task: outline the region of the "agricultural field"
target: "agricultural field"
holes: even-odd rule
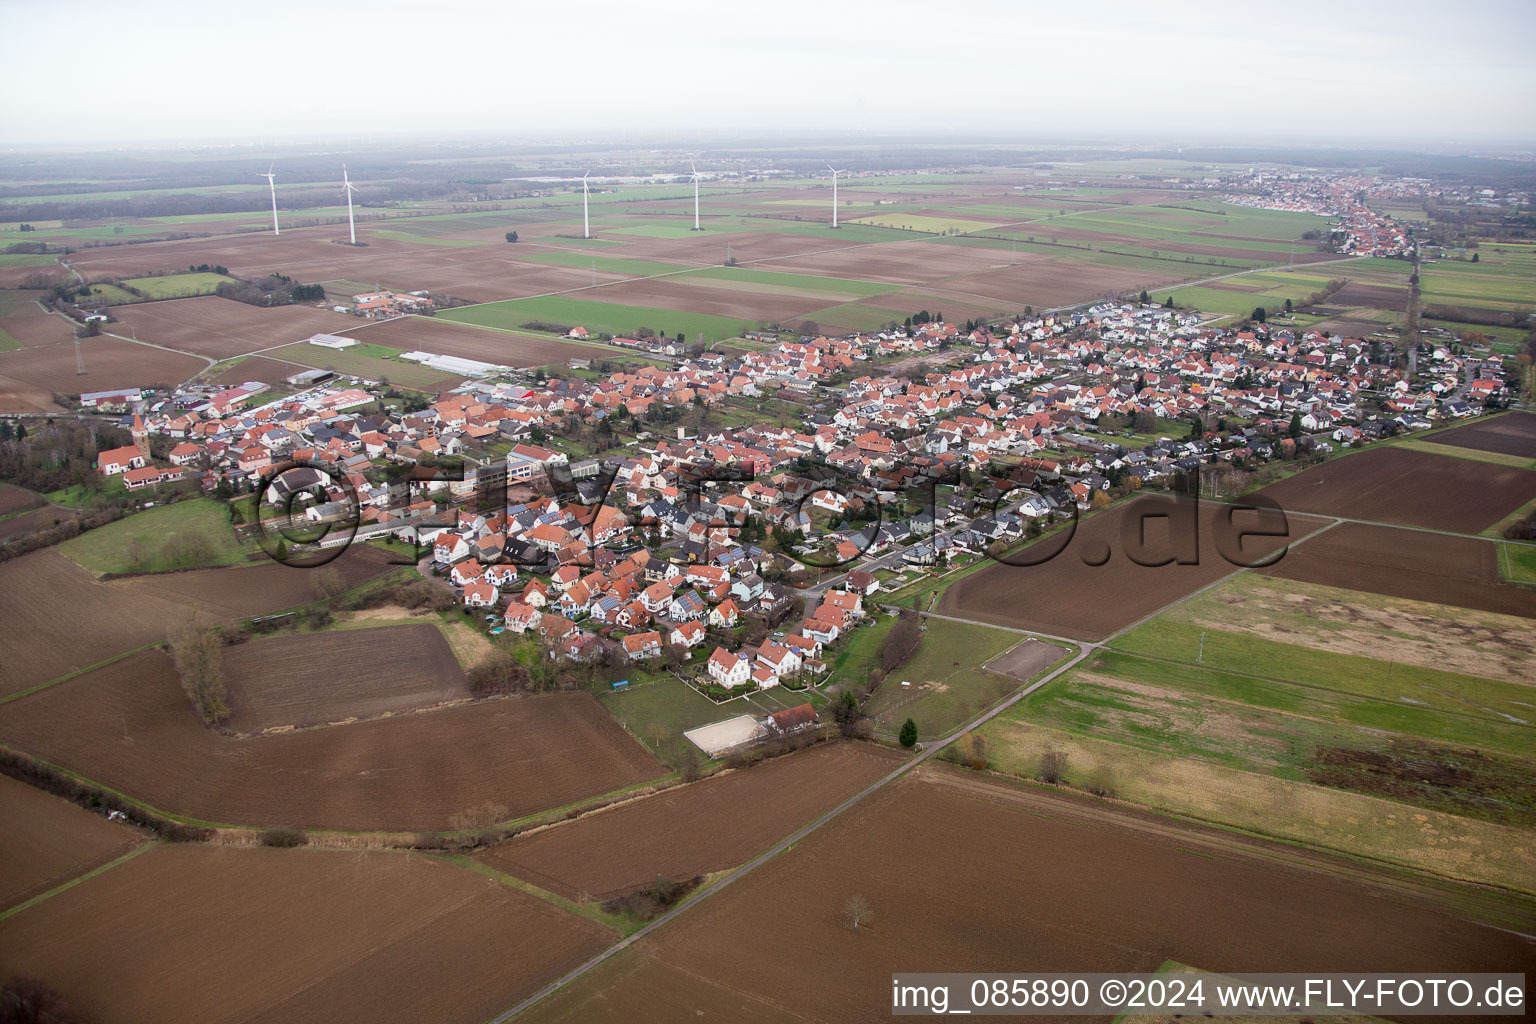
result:
[[[1423,264],[1420,274],[1421,299],[1426,306],[1485,312],[1513,311],[1522,312],[1536,310],[1536,246],[1525,244],[1483,243],[1476,250],[1478,261],[1473,263],[1469,254],[1465,260],[1443,259]]]
[[[86,569],[97,574],[122,574],[243,564],[250,549],[236,539],[225,504],[210,499],[195,498],[157,507],[122,518],[63,542],[58,550]]]
[[[1311,297],[1326,292],[1331,281],[1344,280],[1348,283],[1327,297],[1322,304],[1323,308],[1339,311],[1330,315],[1357,318],[1370,315],[1377,309],[1400,315],[1410,297],[1406,278],[1412,269],[1410,264],[1399,262],[1400,280],[1392,279],[1378,269],[1360,269],[1375,263],[1388,263],[1393,261],[1330,258],[1327,262],[1312,263],[1302,268],[1278,268],[1252,272],[1170,292],[1176,305],[1205,312],[1247,317],[1256,307],[1264,307],[1272,317],[1281,312],[1287,299],[1297,307],[1308,305]]]
[[[45,499],[33,492],[8,483],[0,483],[0,520],[36,508],[44,503]]]
[[[928,618],[920,647],[910,659],[889,673],[865,704],[865,711],[884,733],[895,734],[909,716],[917,723],[919,740],[928,741],[944,736],[1022,686],[1031,677],[1066,653],[1063,648],[1033,640],[1022,640],[1017,633],[988,627]]]
[[[1531,719],[1536,644],[1525,619],[1248,574],[1226,581],[1117,638],[1068,674],[1033,694],[982,731],[991,744],[993,767],[1031,777],[1049,750],[1065,756],[1064,776],[1071,784],[1194,818],[1527,891],[1536,891],[1536,863],[1522,837],[1536,824],[1536,726]],[[1425,846],[1421,825],[1451,840]]]
[[[1386,445],[1332,461],[1268,486],[1256,493],[1278,502],[1283,509],[1306,513],[1332,515],[1430,529],[1476,534],[1536,497],[1536,472],[1425,453]]]
[[[256,639],[228,652],[224,660],[231,729],[246,734],[348,722],[400,714],[469,698],[462,672],[441,630],[433,623],[417,623]]]
[[[433,394],[449,389],[462,381],[463,377],[448,375],[441,370],[401,358],[401,350],[361,340],[357,346],[338,351],[302,342],[274,350],[271,357],[299,362],[304,365],[366,380],[409,388]]]
[[[1232,532],[1219,526],[1218,519],[1225,520],[1225,507],[1208,503],[1194,507],[1167,497],[1139,497],[1083,519],[1072,534],[1064,531],[1046,537],[1009,559],[1042,559],[1041,565],[991,563],[947,587],[934,612],[1079,640],[1097,641],[1175,600],[1238,570],[1218,549],[1218,534],[1258,529],[1281,530],[1282,524],[1272,516],[1248,512],[1234,516]],[[1246,563],[1270,557],[1324,525],[1319,520],[1287,514],[1282,536],[1248,536],[1228,552]],[[1196,563],[1153,565],[1133,563],[1126,553],[1139,542],[1141,563],[1175,557],[1172,521],[1160,512],[1173,508],[1182,516],[1199,514]],[[1189,537],[1192,531],[1181,518],[1178,537]],[[1295,555],[1292,551],[1281,558],[1282,564]]]
[[[1194,826],[1148,818],[937,767],[926,767],[881,791],[719,894],[532,1009],[527,1018],[539,1024],[656,1019],[724,1019],[780,1024],[795,1020],[888,1021],[892,964],[920,964],[933,971],[1154,971],[1167,959],[1230,971],[1299,970],[1322,961],[1341,969],[1401,970],[1425,962],[1530,971],[1534,956],[1523,939],[1456,919],[1416,890],[1389,895],[1337,860],[1292,852],[1284,865],[1269,858],[1270,847]],[[843,908],[854,894],[862,896],[873,917],[855,932],[843,924]],[[707,951],[708,976],[699,971],[701,951]]]
[[[168,299],[207,295],[212,295],[221,284],[233,283],[233,279],[225,275],[203,272],[188,273],[163,276],[125,279],[122,284],[139,292],[149,299]]]
[[[229,387],[255,381],[278,387],[286,386],[286,378],[310,368],[300,364],[266,356],[239,356],[209,368],[200,375],[202,381]]]
[[[602,332],[620,336],[631,336],[643,326],[672,336],[680,332],[691,342],[700,333],[710,342],[735,337],[756,326],[756,322],[738,318],[634,305],[622,305],[586,298],[548,296],[540,298],[518,299],[444,311],[436,318],[515,331],[521,329],[523,324],[536,321],[572,327],[581,326],[594,333]]]
[[[1435,443],[1500,454],[1527,460],[1536,459],[1536,414],[1516,411],[1497,416],[1480,418],[1473,422],[1433,434]]]
[[[1536,867],[1530,848],[1530,826],[1513,826],[1416,806],[1391,799],[1294,780],[1036,723],[1011,709],[978,732],[986,740],[991,770],[1022,778],[1035,779],[1046,753],[1056,754],[1064,765],[1063,782],[1077,789],[1110,785],[1117,799],[1184,820],[1218,823],[1246,833],[1267,836],[1305,847],[1336,851],[1463,881],[1473,881],[1529,895]],[[1394,753],[1340,766],[1369,773],[1374,764],[1405,765],[1419,759],[1420,748],[1399,746]],[[1250,728],[1261,730],[1274,725],[1258,714],[1245,719]],[[1243,735],[1226,716],[1216,716],[1215,724],[1229,729],[1233,739]],[[1172,716],[1186,712],[1186,706],[1173,704],[1162,713]]]
[[[1343,523],[1295,547],[1283,560],[1260,571],[1274,577],[1479,610],[1536,618],[1536,591],[1502,584],[1498,564],[1498,545],[1487,539],[1444,535],[1374,525]]]
[[[743,863],[896,768],[903,758],[879,747],[832,742],[642,798],[506,841],[475,855],[487,865],[577,901],[602,900],[668,877],[679,880],[721,871]]]
[[[17,347],[32,348],[70,343],[76,334],[72,322],[63,317],[43,312],[34,305],[28,304],[19,307],[16,311],[0,320],[0,326],[15,343]]]
[[[150,649],[0,706],[0,741],[172,814],[200,821],[247,825],[300,824],[313,828],[410,831],[447,829],[458,814],[491,804],[499,819],[510,820],[635,786],[661,776],[665,770],[586,694],[570,693],[486,701],[330,728],[238,739],[205,728],[194,714],[166,653]],[[66,732],[56,728],[60,720],[72,723]]]
[[[408,1019],[479,1024],[602,949],[614,936],[602,926],[462,868],[414,853],[254,849],[168,845],[156,847],[0,922],[0,959],[11,972],[36,977],[67,993],[72,1004],[92,1020],[213,1022],[318,1020],[350,1022]]]
[[[365,343],[399,351],[418,350],[510,366],[548,366],[563,363],[572,358],[590,359],[604,355],[605,348],[561,341],[548,337],[489,330],[441,319],[411,316],[376,322],[362,327],[352,327],[338,333]],[[315,358],[326,358],[338,353],[306,345],[313,351]]]
[[[144,835],[7,776],[0,776],[0,819],[8,823],[0,833],[0,911],[4,911],[128,853],[146,841]]]
[[[199,611],[218,623],[276,612],[311,602],[315,597],[309,573],[270,561],[249,566],[198,570],[102,581],[55,549],[43,549],[0,564],[0,616],[9,626],[0,636],[0,662],[7,666],[0,692],[7,695],[79,671],[146,645],[162,643],[170,626]],[[369,547],[354,548],[333,562],[348,589],[391,570],[385,553]]]
[[[54,394],[72,395],[121,387],[169,387],[179,384],[207,366],[207,360],[104,336],[82,339],[79,348],[87,373],[78,375],[75,347],[70,344],[69,326],[60,321],[64,331],[59,343],[0,354],[0,413],[62,411],[53,400]]]
[[[211,295],[146,303],[113,312],[120,323],[111,327],[115,334],[132,334],[140,340],[216,359],[224,359],[299,341],[317,333],[335,333],[357,324],[356,318],[306,305],[294,305],[265,308]]]

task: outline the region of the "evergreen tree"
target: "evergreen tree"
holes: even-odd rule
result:
[[[911,748],[915,746],[918,737],[916,724],[914,720],[909,717],[902,726],[899,735],[899,741],[904,748]]]
[[[1288,435],[1293,439],[1299,438],[1303,433],[1303,426],[1299,412],[1293,414],[1288,430]]]

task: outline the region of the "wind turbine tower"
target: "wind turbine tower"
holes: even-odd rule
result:
[[[693,162],[691,160],[690,165],[692,172],[692,180],[694,188],[695,212],[695,223],[693,227],[694,232],[702,230],[700,223],[699,194],[699,175]]]
[[[279,231],[275,190],[275,176],[273,172],[273,166],[269,166],[269,173],[257,175],[268,178],[271,196],[274,236],[279,235]]]
[[[830,164],[827,165],[832,174],[833,191],[832,198],[832,206],[833,204],[831,227],[834,229],[838,227],[838,212],[837,208],[838,196],[838,176],[841,172]]]
[[[584,238],[591,239],[588,209],[588,178],[590,171],[584,173],[582,180],[583,184],[583,196]]]
[[[355,226],[353,212],[352,194],[358,189],[351,184],[344,163],[343,167],[344,175],[344,192],[347,198],[349,226],[350,244],[356,246]]]

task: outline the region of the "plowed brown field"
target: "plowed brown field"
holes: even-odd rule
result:
[[[428,1021],[478,1024],[601,949],[613,934],[594,923],[460,868],[415,854],[170,846],[157,847],[0,924],[0,960],[9,972],[41,978],[93,1021],[328,1022]]]
[[[113,313],[122,323],[113,329],[126,335],[131,327],[139,339],[221,360],[261,349],[301,341],[317,333],[336,333],[360,323],[355,317],[307,305],[294,305],[263,308],[213,295],[143,303],[116,308]]]
[[[508,873],[576,899],[602,898],[652,883],[659,877],[688,878],[737,866],[894,769],[901,758],[879,748],[840,744],[824,745],[668,791],[502,843],[477,855],[477,859]]]
[[[0,835],[0,909],[11,907],[95,868],[147,841],[147,836],[8,777],[0,776]]]
[[[197,610],[220,622],[283,610],[314,600],[312,577],[307,571],[269,562],[250,566],[158,574],[107,581],[97,580],[53,547],[0,563],[0,618],[8,627],[0,632],[0,696],[42,683],[147,644],[163,642],[169,628]],[[332,562],[350,589],[391,569],[385,552],[362,545]]]
[[[1339,971],[1536,970],[1536,952],[1523,937],[1459,920],[1417,894],[1372,887],[1357,864],[1301,855],[1294,851],[985,781],[944,768],[926,768],[877,795],[526,1014],[531,1022],[613,1022],[695,1020],[881,1022],[890,1020],[892,971],[1155,971],[1167,959],[1207,969],[1239,972],[1315,970],[1319,962]],[[874,917],[856,932],[844,926],[841,911],[853,894],[863,895]]]
[[[168,656],[155,648],[0,706],[0,741],[166,811],[208,822],[261,826],[284,823],[345,830],[385,829],[411,831],[448,828],[455,814],[489,803],[502,806],[509,819],[572,803],[661,776],[666,771],[587,694],[571,693],[483,702],[341,726],[243,739],[227,737],[202,726],[190,708]]]
[[[1257,493],[1278,502],[1284,509],[1475,534],[1536,497],[1536,472],[1394,447],[1377,447],[1361,453],[1337,459],[1270,485]]]
[[[1083,520],[1068,545],[1055,557],[1039,566],[990,565],[950,586],[936,609],[939,613],[1094,642],[1237,569],[1220,554],[1215,543],[1217,517],[1224,517],[1226,507],[1207,502],[1199,508],[1198,564],[1149,566],[1132,563],[1125,553],[1127,523],[1134,529],[1137,514],[1160,507],[1156,498],[1141,498]],[[1256,560],[1322,526],[1318,520],[1288,515],[1289,538],[1246,537],[1241,552],[1244,560]],[[1149,517],[1146,521],[1147,562],[1168,553],[1169,519]],[[1064,533],[1043,540],[1025,553],[1030,557],[1060,546]],[[1235,518],[1237,528],[1255,529],[1259,517],[1248,512]],[[1108,560],[1098,565],[1087,564],[1107,556]]]
[[[1301,545],[1275,566],[1264,570],[1268,575],[1330,586],[1494,612],[1536,617],[1536,590],[1502,583],[1493,541],[1450,536],[1378,526],[1345,523]]]
[[[224,661],[228,701],[232,712],[228,725],[237,732],[250,733],[285,726],[303,727],[400,713],[469,697],[464,676],[442,632],[433,624],[421,623],[258,639],[226,651]]]

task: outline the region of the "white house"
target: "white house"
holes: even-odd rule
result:
[[[707,662],[707,672],[723,686],[732,687],[746,683],[751,677],[751,665],[744,659],[717,646]]]

